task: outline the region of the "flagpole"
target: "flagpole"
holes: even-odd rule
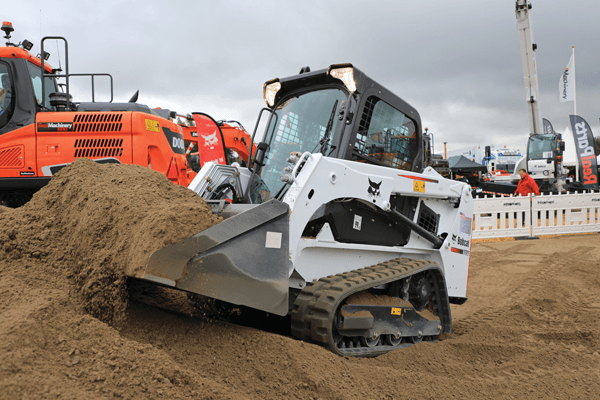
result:
[[[575,47],[573,44],[572,48],[573,54],[573,76],[574,96],[574,115],[577,115],[576,106],[576,84],[575,65]]]
[[[574,111],[574,115],[577,115],[576,106],[576,85],[575,64],[575,47],[573,44],[572,48],[573,66],[573,89]],[[578,183],[579,181],[579,161],[576,161],[576,179]],[[575,132],[572,132],[572,133],[575,138]]]

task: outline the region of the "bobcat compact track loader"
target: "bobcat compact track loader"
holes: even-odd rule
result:
[[[319,344],[340,355],[355,356],[373,356],[451,332],[450,303],[464,304],[466,298],[471,238],[473,201],[468,184],[445,179],[430,167],[423,169],[424,152],[420,116],[414,108],[349,64],[343,64],[312,72],[306,66],[299,75],[265,82],[264,96],[269,108],[262,109],[257,126],[265,112],[268,117],[267,129],[247,168],[206,163],[189,187],[203,197],[224,220],[220,223],[152,254],[142,279],[188,292],[192,300],[211,299],[223,306],[258,310],[281,316],[290,316],[292,334],[297,338]]]

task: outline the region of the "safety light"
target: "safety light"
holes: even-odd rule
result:
[[[45,61],[49,61],[48,60],[50,57],[50,53],[43,51],[43,56]]]
[[[352,93],[356,91],[356,85],[353,74],[353,66],[350,64],[340,64],[338,65],[331,65],[328,70],[328,74],[334,78],[341,80],[349,91]]]
[[[269,107],[273,107],[275,103],[275,98],[277,93],[281,88],[281,84],[277,78],[266,82],[263,87],[263,95],[266,102]]]
[[[22,45],[22,46],[26,51],[30,51],[32,49],[33,45],[33,43],[27,40],[23,40]]]
[[[167,174],[167,178],[171,181],[175,183],[177,183],[177,182],[179,178],[176,160],[173,156]]]
[[[14,31],[14,29],[12,23],[7,21],[3,21],[2,24],[1,30],[4,31],[7,36],[11,34],[10,33]]]

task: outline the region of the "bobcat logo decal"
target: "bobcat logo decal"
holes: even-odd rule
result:
[[[205,140],[204,146],[209,147],[211,148],[209,149],[214,149],[215,144],[218,142],[218,138],[216,136],[216,132],[217,134],[216,130],[214,133],[206,136],[202,135],[202,136]]]
[[[375,202],[377,197],[380,197],[380,186],[382,182],[376,183],[372,181],[369,178],[369,186],[367,190],[369,198],[373,198],[373,202]]]

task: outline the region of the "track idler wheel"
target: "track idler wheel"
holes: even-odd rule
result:
[[[377,338],[372,338],[370,339],[362,337],[360,338],[363,345],[363,346],[373,348],[371,347],[375,347],[379,344],[380,340],[380,336],[375,337]]]
[[[413,344],[417,344],[421,342],[423,340],[423,336],[421,332],[419,330],[419,335],[417,336],[413,336],[409,338],[409,341],[413,343]]]
[[[384,335],[383,342],[384,340],[384,344],[392,346],[396,346],[400,344],[401,343],[403,339],[399,334],[397,335],[387,334],[389,335]]]
[[[433,291],[433,287],[432,283],[427,274],[420,274],[416,275],[411,279],[409,291],[409,300],[414,307],[416,311],[421,311],[425,309],[429,303],[430,296],[431,296]]]

